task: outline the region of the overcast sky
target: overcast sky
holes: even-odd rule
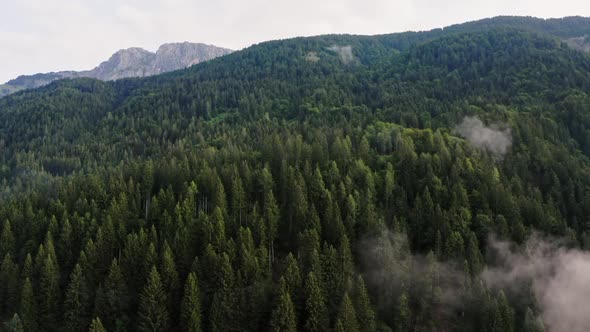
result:
[[[429,29],[497,15],[526,15],[546,18],[577,15],[590,16],[590,0],[383,0],[301,0],[295,1],[273,0],[24,0],[0,0],[0,83],[20,75],[62,70],[78,70],[91,69],[119,49],[135,46],[155,51],[161,43],[183,41],[202,42],[235,49],[243,48],[255,43],[272,39],[333,33],[373,34]]]

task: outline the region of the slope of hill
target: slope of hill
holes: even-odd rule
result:
[[[113,80],[130,77],[144,77],[186,68],[195,64],[228,54],[231,50],[203,44],[183,42],[185,43],[172,43],[161,45],[155,54],[140,48],[130,48],[118,51],[108,59],[92,70],[76,72],[72,71],[65,71],[52,73],[31,75],[24,75],[0,85],[0,97],[25,89],[37,88],[48,84],[55,80],[67,78],[77,78],[86,77],[104,80]]]
[[[4,320],[20,320],[27,330],[57,331],[64,324],[74,330],[85,330],[98,317],[107,330],[137,330],[154,323],[163,330],[198,328],[227,331],[325,330],[558,331],[585,331],[587,316],[575,307],[584,300],[587,283],[566,264],[588,265],[590,198],[590,57],[561,41],[586,33],[583,18],[546,21],[529,18],[499,18],[435,31],[374,36],[323,36],[266,42],[184,70],[156,76],[106,82],[88,78],[60,80],[38,89],[20,92],[0,100],[0,258],[0,315]],[[556,249],[533,234],[560,237],[569,249]],[[39,314],[24,309],[34,306]]]

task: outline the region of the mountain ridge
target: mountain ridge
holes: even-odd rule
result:
[[[105,81],[89,78],[64,79],[0,99],[0,220],[4,220],[0,245],[0,294],[40,284],[39,290],[19,302],[44,303],[47,293],[58,299],[46,309],[46,317],[65,317],[66,323],[89,326],[92,309],[108,331],[145,324],[146,294],[157,294],[165,317],[185,317],[177,305],[194,294],[196,323],[221,330],[272,331],[284,329],[279,318],[289,315],[288,330],[302,330],[311,326],[297,317],[323,316],[316,330],[327,331],[348,325],[368,331],[589,331],[561,327],[588,323],[586,312],[555,318],[554,310],[574,312],[589,288],[583,273],[570,273],[566,266],[590,265],[590,194],[590,55],[572,49],[562,39],[585,34],[585,22],[554,34],[531,28],[470,26],[429,32],[379,36],[334,35],[266,42],[186,69],[150,77]],[[563,238],[575,260],[552,252],[529,255],[528,248],[549,248],[549,244],[534,242],[535,233]],[[23,323],[59,332],[57,320],[22,315]],[[11,319],[19,294],[0,298],[0,320]],[[81,312],[71,305],[79,293],[85,296]],[[174,330],[183,329],[177,319],[160,319]],[[105,308],[108,295],[116,292],[116,309]],[[547,266],[542,271],[517,266]],[[50,278],[55,286],[40,286]],[[33,273],[44,265],[43,274]]]
[[[201,62],[231,53],[232,50],[202,43],[179,42],[162,44],[156,52],[151,52],[139,47],[132,47],[116,51],[108,60],[104,61],[91,70],[77,71],[62,71],[36,74],[32,75],[22,75],[5,83],[0,86],[0,97],[25,89],[40,87],[59,79],[88,77],[108,81],[131,77],[145,77],[185,68]]]

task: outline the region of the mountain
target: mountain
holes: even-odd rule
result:
[[[0,97],[22,90],[44,86],[55,80],[66,78],[75,78],[86,77],[104,80],[115,80],[130,77],[144,77],[181,69],[231,53],[231,50],[210,45],[184,42],[185,43],[171,43],[161,45],[155,54],[140,48],[130,48],[118,51],[107,60],[92,70],[76,72],[72,71],[66,71],[44,74],[24,75],[0,85]]]
[[[10,326],[22,324],[25,330],[84,330],[100,321],[106,330],[142,330],[155,325],[159,330],[322,331],[587,331],[590,321],[581,306],[590,291],[585,271],[590,264],[590,56],[564,40],[587,36],[590,18],[545,19],[501,17],[429,31],[370,36],[330,35],[265,42],[182,70],[147,77],[105,81],[89,78],[64,79],[0,99],[0,311],[0,318]]]

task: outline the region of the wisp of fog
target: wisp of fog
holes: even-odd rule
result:
[[[352,46],[348,45],[344,46],[334,45],[331,46],[327,48],[330,51],[337,53],[342,63],[347,64],[355,63],[356,61],[357,60],[352,51]]]
[[[544,323],[548,332],[581,332],[590,331],[590,306],[588,302],[590,298],[590,253],[581,250],[565,248],[559,240],[543,238],[534,234],[527,242],[523,250],[511,250],[509,242],[490,240],[491,249],[496,253],[500,262],[499,266],[486,269],[483,273],[483,278],[489,286],[506,289],[521,287],[527,283],[531,283],[536,297],[539,303]]]
[[[501,159],[508,151],[512,143],[511,129],[501,124],[492,124],[491,126],[487,126],[477,117],[468,116],[468,117],[463,118],[462,122],[454,128],[454,132],[467,140],[470,144],[479,149],[488,151],[494,155],[494,157]]]

